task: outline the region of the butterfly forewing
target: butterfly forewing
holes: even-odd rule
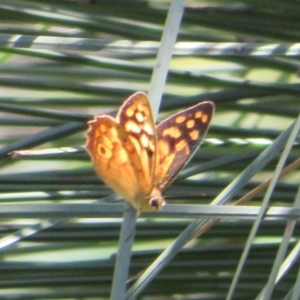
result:
[[[139,182],[148,194],[153,188],[156,163],[156,150],[157,136],[156,129],[152,114],[151,108],[146,94],[142,93],[135,93],[125,102],[119,111],[116,119],[124,129],[127,135],[129,142],[129,148],[133,148],[135,155],[129,157],[136,160],[135,164],[139,164],[139,169],[141,172],[140,177],[143,182]],[[129,152],[132,149],[128,149]]]
[[[178,173],[190,159],[199,147],[208,129],[214,110],[214,102],[206,101],[189,108],[174,115],[163,121],[157,126],[158,138],[158,167],[156,173],[157,181],[162,192],[166,190]]]

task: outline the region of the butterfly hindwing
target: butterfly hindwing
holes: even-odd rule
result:
[[[213,102],[205,101],[172,116],[163,121],[157,126],[158,140],[158,167],[156,175],[161,191],[164,192],[174,179],[178,173],[190,159],[199,147],[208,129],[214,110],[214,106]]]
[[[96,172],[102,179],[105,183],[126,199],[131,199],[136,192],[139,186],[139,179],[137,175],[137,167],[132,164],[129,158],[130,155],[123,145],[123,131],[120,125],[116,123],[115,119],[109,116],[104,115],[96,117],[88,123],[90,127],[88,131],[88,137],[86,145],[86,148],[93,161]],[[134,188],[128,189],[128,180]]]

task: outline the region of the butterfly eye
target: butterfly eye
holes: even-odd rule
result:
[[[160,207],[160,203],[159,199],[155,198],[151,198],[153,199],[150,199],[149,203],[151,207],[156,208],[154,209],[159,209]]]
[[[163,197],[159,198],[151,198],[149,202],[149,205],[156,210],[160,210],[162,207],[163,206],[165,205],[165,201],[164,201]]]

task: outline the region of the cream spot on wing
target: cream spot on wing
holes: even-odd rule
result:
[[[192,140],[197,140],[199,136],[199,131],[198,130],[194,130],[190,132],[189,135],[190,136]]]
[[[127,121],[125,124],[125,127],[126,131],[131,132],[129,131],[136,133],[140,133],[141,129],[135,122],[131,121]]]
[[[152,127],[149,123],[145,123],[143,127],[143,130],[149,135],[154,135],[154,132]]]
[[[180,151],[186,147],[187,145],[186,141],[184,140],[180,140],[179,142],[175,144],[175,147],[176,151]]]
[[[179,124],[185,121],[186,120],[186,116],[181,115],[181,116],[176,117],[175,122]]]
[[[199,111],[195,113],[195,118],[201,118],[202,116],[202,111]]]
[[[190,129],[194,127],[195,123],[195,121],[193,120],[189,120],[188,122],[187,120],[186,126],[189,130]]]
[[[128,117],[132,117],[134,113],[134,110],[131,108],[127,108],[125,112],[126,116]]]
[[[202,122],[205,123],[209,122],[208,121],[208,115],[207,114],[203,114],[202,118]]]
[[[149,141],[148,136],[147,136],[144,134],[142,135],[140,141],[141,139],[141,143],[144,148],[147,148],[148,146]]]
[[[164,136],[169,135],[174,138],[177,138],[181,136],[181,134],[180,130],[176,127],[169,127],[171,128],[166,128],[163,132],[163,136],[166,137]]]
[[[119,159],[121,163],[125,163],[128,162],[128,157],[126,152],[125,149],[120,149],[118,152],[118,159]]]
[[[135,114],[136,119],[140,122],[143,122],[145,119],[145,115],[141,112],[139,112]]]

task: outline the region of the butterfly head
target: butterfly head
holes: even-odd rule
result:
[[[153,212],[161,210],[162,206],[166,205],[165,204],[165,201],[159,189],[157,188],[153,188],[153,189],[149,197],[148,197],[141,199],[141,206],[135,208],[139,211],[146,212]]]

